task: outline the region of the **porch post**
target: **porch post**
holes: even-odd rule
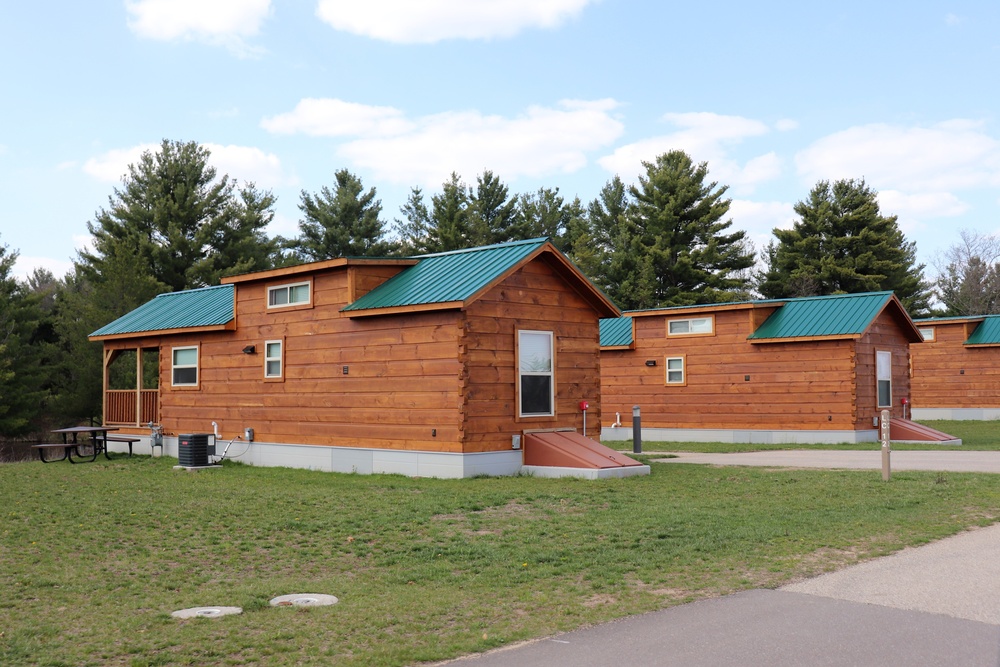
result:
[[[140,345],[136,350],[137,355],[136,356],[137,360],[136,373],[137,382],[136,389],[136,416],[135,425],[138,427],[141,423],[142,395],[143,377],[142,373],[143,369],[142,356],[142,348]]]

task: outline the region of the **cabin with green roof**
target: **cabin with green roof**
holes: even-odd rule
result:
[[[1000,420],[1000,315],[976,316],[919,319],[915,322],[925,342],[912,350],[912,390],[911,409],[915,419],[938,420]]]
[[[585,419],[580,402],[587,402],[593,436],[603,417],[600,396],[599,320],[621,313],[549,240],[543,238],[412,258],[341,258],[225,278],[222,285],[159,296],[90,335],[104,344],[105,356],[105,422],[137,435],[148,435],[150,422],[164,429],[166,453],[171,453],[179,434],[217,432],[220,443],[234,441],[228,455],[253,464],[445,477],[516,473],[523,468],[522,443],[533,434],[581,430]],[[135,364],[133,387],[114,386],[114,364]],[[244,441],[252,428],[252,445]]]
[[[772,443],[830,443],[876,441],[878,437],[877,421],[882,410],[889,409],[893,417],[902,417],[902,399],[910,396],[909,346],[922,338],[898,299],[890,292],[869,293],[727,303],[633,311],[601,321],[603,440],[632,440],[631,421],[633,406],[640,406],[643,439],[654,441],[690,441]]]

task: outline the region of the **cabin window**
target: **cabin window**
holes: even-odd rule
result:
[[[172,349],[172,386],[197,386],[198,382],[198,346],[180,347]]]
[[[891,378],[892,378],[891,365],[891,352],[887,351],[876,351],[877,392],[878,406],[880,408],[892,406]]]
[[[668,325],[667,333],[669,336],[682,335],[710,335],[714,333],[714,321],[713,317],[699,317],[701,318],[675,319],[668,320]]]
[[[678,356],[676,357],[666,357],[665,381],[667,385],[681,386],[686,384],[685,356]]]
[[[518,331],[519,416],[554,416],[554,391],[553,336],[552,332],[536,331]]]
[[[273,286],[268,288],[268,308],[277,308],[300,305],[305,305],[310,303],[310,282],[299,283]]]
[[[922,327],[918,329],[924,341],[935,341],[935,327]]]
[[[283,378],[283,341],[279,340],[265,341],[265,353],[264,357],[265,371],[265,378],[272,379]]]

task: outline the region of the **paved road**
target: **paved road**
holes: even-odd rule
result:
[[[1000,523],[774,590],[753,590],[717,599],[705,600],[446,663],[455,667],[606,667],[762,665],[770,667],[833,666],[1000,666]],[[706,455],[739,465],[856,468],[881,468],[880,452],[813,452],[765,452],[750,454],[686,455],[669,461],[721,464],[719,460],[693,461]],[[1000,472],[1000,452],[893,452],[894,468]],[[852,460],[852,455],[875,458],[874,462]]]
[[[881,449],[863,451],[813,450],[782,450],[717,454],[678,452],[669,454],[677,458],[661,458],[656,462],[749,466],[855,469],[881,469]],[[1000,473],[1000,451],[892,451],[890,457],[892,470],[916,470]]]

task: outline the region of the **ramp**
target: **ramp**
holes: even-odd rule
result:
[[[552,432],[526,433],[524,437],[524,472],[539,476],[552,477],[573,476],[594,479],[650,474],[650,467],[584,436],[574,431],[556,431]]]
[[[907,419],[897,418],[890,418],[890,440],[898,442],[928,442],[941,444],[962,445],[962,440],[945,433]]]

